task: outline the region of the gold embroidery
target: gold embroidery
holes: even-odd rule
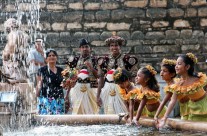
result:
[[[115,96],[116,95],[116,91],[115,90],[111,90],[109,94],[112,96]]]
[[[86,92],[87,91],[87,87],[88,86],[85,85],[81,86],[80,92],[81,91],[82,92]]]

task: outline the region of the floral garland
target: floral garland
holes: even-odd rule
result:
[[[157,73],[153,67],[149,65],[148,65],[144,67],[148,69],[146,70],[150,70],[149,71],[152,75],[156,75]]]
[[[167,59],[165,57],[162,61],[162,64],[165,65],[172,65],[170,66],[175,65],[176,65],[176,60],[171,59]]]
[[[186,56],[187,56],[196,64],[198,61],[196,56],[192,53],[187,53]]]

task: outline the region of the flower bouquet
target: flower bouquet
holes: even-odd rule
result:
[[[70,68],[68,67],[62,71],[61,74],[63,78],[63,80],[61,84],[62,87],[66,89],[70,89],[70,88],[74,87],[75,84],[77,80],[77,76],[78,72],[75,68]]]

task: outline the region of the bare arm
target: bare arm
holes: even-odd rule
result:
[[[130,99],[129,104],[129,111],[130,119],[130,123],[131,123],[133,119],[134,107],[134,100],[132,99]]]
[[[101,89],[103,88],[104,84],[104,77],[100,76],[102,77],[99,77],[98,83],[97,94],[97,103],[100,107],[102,103],[101,102],[100,93],[101,95]]]
[[[37,76],[36,79],[37,79],[36,92],[36,97],[39,97],[40,95],[40,89],[42,84],[42,80],[41,76]]]
[[[165,105],[170,99],[173,94],[174,93],[168,92],[167,92],[163,100],[159,106],[156,113],[154,117],[154,118],[156,121],[160,113]]]
[[[146,105],[147,101],[147,100],[146,96],[144,96],[140,103],[140,104],[137,111],[136,117],[135,118],[137,122],[140,118],[145,105]]]
[[[161,119],[162,120],[158,122],[158,127],[161,128],[165,125],[167,118],[173,109],[175,105],[177,100],[177,96],[176,93],[173,93],[172,98],[171,96],[171,101],[169,102],[167,110],[164,115],[165,116]]]

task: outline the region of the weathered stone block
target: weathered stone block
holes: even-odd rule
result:
[[[85,10],[99,10],[100,8],[101,3],[91,3],[87,2],[84,7]]]
[[[158,40],[165,39],[165,37],[164,32],[147,32],[145,38],[146,39],[157,39]]]
[[[178,19],[177,21],[176,19],[173,25],[175,27],[189,28],[190,26],[189,22],[186,20]]]
[[[109,10],[118,9],[119,8],[119,4],[116,2],[107,2],[105,3],[101,3],[101,9],[104,10]]]
[[[190,4],[191,0],[177,0],[179,1],[178,4],[185,6],[186,6]]]
[[[86,32],[75,32],[73,36],[75,38],[73,39],[81,40],[79,39],[83,38],[87,39],[88,37],[88,33]]]
[[[171,46],[162,45],[158,46],[156,45],[154,46],[153,47],[153,53],[166,53],[171,52],[172,49],[173,51],[173,47]]]
[[[130,39],[130,35],[129,31],[121,31],[117,32],[117,35],[124,38],[126,40]]]
[[[19,10],[21,11],[25,11],[23,12],[27,11],[27,12],[32,10],[30,9],[31,5],[30,3],[19,3]],[[37,4],[37,6],[38,6],[38,5]]]
[[[192,34],[192,30],[190,29],[186,29],[188,30],[181,30],[181,34],[180,35],[182,36],[179,36],[183,39],[187,39],[191,38]]]
[[[207,26],[207,19],[203,18],[200,20],[200,26],[204,26],[203,27]]]
[[[141,45],[143,46],[135,46],[134,48],[134,52],[138,54],[152,53],[153,51],[151,46],[143,45],[145,46]]]
[[[113,30],[111,31],[118,30],[129,30],[131,24],[127,23],[107,23],[107,30]]]
[[[125,15],[125,11],[123,10],[113,10],[111,13],[111,19],[114,20],[119,20],[124,19]]]
[[[99,22],[101,23],[97,22],[95,23],[86,23],[84,24],[84,28],[88,29],[89,28],[104,28],[106,26],[106,22]]]
[[[100,46],[106,46],[105,43],[104,41],[92,41],[91,44],[92,45],[97,47]],[[98,54],[100,54],[98,50],[95,52]],[[103,53],[106,54],[106,53],[107,52]],[[104,47],[106,48],[108,47]]]
[[[52,47],[57,46],[57,42],[59,38],[59,33],[49,32],[47,34],[47,38],[46,45],[47,43],[49,47]]]
[[[89,42],[94,41],[99,41],[100,39],[100,33],[96,32],[92,32],[88,34],[88,40]]]
[[[144,35],[142,31],[134,31],[131,35],[131,39],[134,40],[143,40],[145,36]]]
[[[52,26],[52,30],[57,31],[64,31],[66,27],[66,23],[53,23]]]
[[[61,12],[67,9],[67,6],[66,5],[58,4],[48,4],[47,7],[48,12],[49,11],[53,11],[54,13],[54,11]]]
[[[41,12],[40,17],[40,22],[43,21],[45,21],[50,22],[51,20],[51,13],[49,12]],[[54,15],[52,19],[53,19],[53,21],[57,20],[58,19],[62,20],[60,18],[60,16],[55,16],[57,15],[53,14]]]
[[[125,11],[125,17],[128,18],[144,18],[145,16],[145,14],[144,10],[140,9],[129,9]]]
[[[200,49],[200,45],[196,44],[198,45],[182,45],[181,48],[182,52],[184,53],[198,51]]]
[[[81,2],[78,2],[74,3],[69,3],[68,8],[70,9],[79,10],[83,10],[83,3]]]
[[[9,4],[7,5],[6,6],[4,10],[8,13],[9,12],[15,12],[16,11],[15,6],[16,5]]]
[[[72,38],[70,32],[61,32],[60,35],[60,39],[59,40],[63,42],[70,42],[70,41]]]
[[[54,12],[55,13],[51,13],[51,21],[54,22],[63,22],[63,21],[65,14],[64,13],[60,13]]]
[[[150,8],[152,9],[147,9],[146,14],[147,17],[154,18],[162,18],[166,17],[167,12],[166,9],[158,8]]]
[[[194,8],[187,8],[186,10],[185,17],[193,17],[197,16],[197,10]]]
[[[72,23],[73,22],[81,22],[82,20],[83,15],[83,11],[73,11],[75,12],[70,12],[66,13],[62,16],[64,21]]]
[[[156,28],[163,27],[168,27],[169,26],[169,22],[167,21],[154,21],[152,24],[152,26]]]
[[[180,36],[180,32],[177,30],[168,30],[164,33],[166,34],[166,38],[169,39],[175,39],[179,37]]]
[[[169,16],[172,17],[180,17],[184,16],[184,11],[182,9],[178,8],[172,8],[168,10],[169,12]]]
[[[186,45],[190,45],[197,44],[198,43],[198,39],[194,39],[190,38],[192,39],[183,39],[183,40],[182,44]]]
[[[167,7],[167,0],[150,0],[150,7]]]
[[[46,31],[50,31],[51,30],[51,26],[50,23],[46,22],[42,22],[42,27],[43,25],[42,30]]]
[[[204,17],[202,16],[207,16],[207,7],[202,7],[204,8],[199,8],[198,11],[198,16]]]
[[[93,22],[95,19],[95,13],[93,12],[88,11],[90,12],[84,12],[84,18],[86,21]]]
[[[143,8],[147,6],[148,2],[148,0],[138,0],[140,1],[136,0],[138,1],[125,1],[124,4],[126,7],[133,7],[137,8],[138,7]]]
[[[139,41],[141,40],[127,40],[127,42],[126,46],[139,46],[143,44]]]
[[[201,30],[194,30],[192,34],[192,38],[200,38],[204,37],[204,32]]]
[[[191,5],[194,6],[198,6],[207,5],[207,4],[206,0],[196,0],[192,2]]]
[[[82,25],[80,23],[76,22],[72,23],[67,23],[67,28],[66,26],[67,30],[79,29],[78,30],[82,28]]]
[[[112,32],[105,31],[101,33],[103,34],[100,35],[100,39],[104,41],[108,38],[112,36],[113,35]]]
[[[96,19],[99,21],[105,21],[110,20],[110,11],[108,10],[104,11],[97,11],[95,17],[96,15]]]

